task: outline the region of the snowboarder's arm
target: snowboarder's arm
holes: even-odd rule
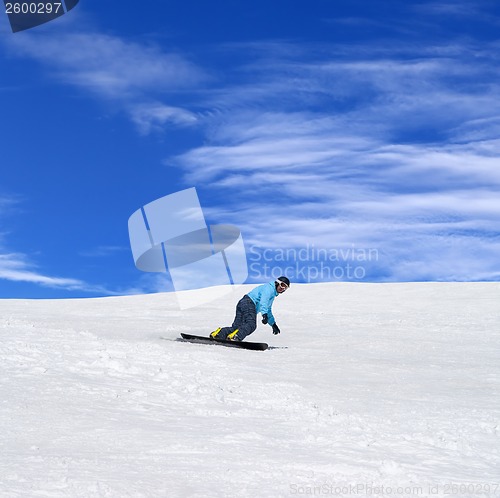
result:
[[[260,311],[262,315],[267,315],[267,322],[271,327],[275,322],[275,320],[271,309],[275,296],[274,289],[270,286],[264,290],[261,297],[260,304]]]

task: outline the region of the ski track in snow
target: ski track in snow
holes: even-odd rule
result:
[[[500,496],[500,285],[496,283],[426,283],[418,284],[331,284],[295,285],[276,301],[273,309],[283,334],[274,337],[268,326],[260,325],[250,340],[267,342],[276,349],[258,352],[175,341],[181,332],[208,334],[214,327],[231,323],[236,302],[250,285],[224,299],[181,312],[170,294],[79,300],[0,300],[0,497],[207,497],[357,496],[450,496],[451,484],[464,485],[456,496]]]

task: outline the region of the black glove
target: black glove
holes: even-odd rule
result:
[[[275,335],[280,334],[280,330],[276,323],[272,325],[273,334]]]
[[[268,322],[268,317],[267,313],[266,313],[262,315],[262,322],[263,324],[267,324]]]

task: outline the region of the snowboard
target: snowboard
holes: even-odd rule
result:
[[[204,344],[221,345],[229,347],[233,347],[242,349],[262,351],[268,349],[268,344],[264,343],[253,342],[237,341],[232,341],[200,336],[193,335],[181,333],[181,337],[186,341],[194,343]]]

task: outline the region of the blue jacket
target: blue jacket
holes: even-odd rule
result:
[[[255,288],[247,294],[254,303],[256,307],[256,312],[263,314],[261,315],[267,314],[268,318],[268,323],[271,327],[275,322],[275,320],[271,310],[273,302],[276,296],[278,296],[278,292],[276,291],[275,282],[273,281],[261,285]]]

